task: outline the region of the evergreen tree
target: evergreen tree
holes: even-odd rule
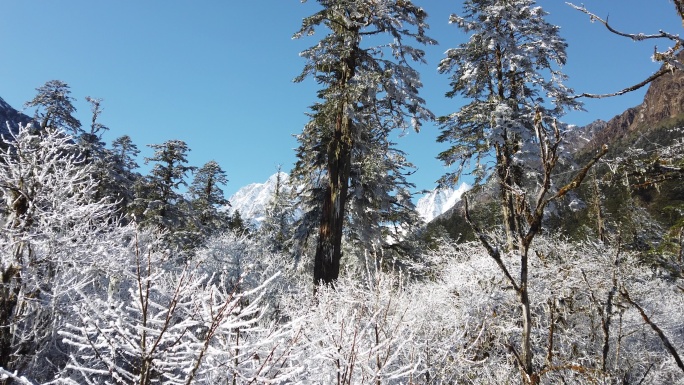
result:
[[[107,166],[104,170],[105,172],[101,175],[99,188],[102,196],[108,196],[117,203],[117,206],[122,213],[129,214],[131,210],[130,206],[133,202],[135,198],[135,185],[141,180],[142,176],[138,173],[134,171],[139,167],[135,159],[140,152],[132,140],[127,134],[114,140],[111,145],[111,148],[105,150],[104,159],[103,163]]]
[[[217,162],[212,160],[208,162],[196,171],[192,184],[188,187],[192,200],[192,206],[200,226],[200,230],[205,233],[209,234],[221,228],[225,218],[219,210],[223,206],[229,205],[228,201],[225,197],[220,185],[224,185],[228,182],[225,171],[220,166]]]
[[[101,104],[103,99],[96,99],[89,96],[86,97],[86,101],[91,104],[91,109],[92,117],[89,131],[83,131],[79,137],[79,146],[84,157],[88,161],[95,159],[103,160],[104,156],[105,143],[102,140],[102,135],[110,129],[98,120],[103,110]]]
[[[514,348],[524,383],[539,384],[540,371],[533,362],[532,313],[529,291],[528,253],[535,236],[540,233],[545,209],[550,202],[563,196],[581,183],[591,166],[604,154],[605,150],[579,171],[569,184],[556,190],[553,183],[554,171],[561,158],[563,133],[556,120],[567,108],[581,108],[563,82],[565,76],[559,69],[566,61],[566,43],[558,34],[559,28],[544,21],[546,13],[531,0],[467,0],[464,5],[464,16],[451,15],[450,21],[471,35],[470,39],[456,48],[448,50],[439,67],[441,73],[452,73],[452,90],[446,94],[450,97],[460,95],[472,101],[457,112],[440,119],[442,132],[438,141],[450,143],[452,147],[438,155],[447,165],[458,164],[457,171],[444,176],[443,183],[454,183],[467,165],[474,161],[474,172],[478,183],[495,176],[498,189],[508,250],[519,258],[516,267],[510,266],[503,258],[497,240],[491,240],[469,217],[467,196],[465,200],[466,219],[517,294],[522,316],[520,350]],[[511,273],[518,265],[520,273],[517,279]],[[491,169],[485,166],[490,159],[494,159]]]
[[[186,228],[186,222],[193,219],[188,215],[186,199],[176,190],[181,186],[187,186],[186,177],[188,172],[194,171],[194,167],[186,166],[188,148],[186,142],[179,140],[170,140],[160,144],[148,145],[155,150],[153,156],[144,160],[146,164],[154,162],[152,169],[147,177],[136,186],[136,199],[134,203],[134,211],[137,219],[143,226],[152,226],[168,231],[170,236],[177,245],[185,243],[182,229]]]
[[[240,235],[244,234],[249,235],[250,230],[248,226],[242,218],[241,214],[240,214],[239,210],[235,210],[233,214],[229,216],[228,221],[228,229],[235,233]]]
[[[292,227],[294,220],[293,206],[291,202],[293,192],[289,182],[289,176],[278,167],[276,175],[276,182],[272,198],[268,205],[265,219],[259,230],[261,237],[266,243],[269,249],[273,252],[282,252],[289,249],[291,238]]]
[[[524,163],[535,150],[535,135],[534,119],[538,116],[549,122],[561,115],[566,108],[580,108],[562,82],[566,77],[558,68],[566,63],[565,42],[558,34],[559,28],[546,22],[544,18],[546,13],[531,0],[470,0],[464,4],[464,17],[452,15],[449,21],[471,35],[469,41],[447,51],[439,66],[440,73],[451,73],[451,90],[447,94],[448,98],[460,95],[472,101],[457,112],[440,119],[442,132],[438,140],[452,145],[438,156],[448,166],[457,165],[456,171],[443,177],[442,183],[456,183],[465,167],[473,168],[477,184],[492,175],[496,176],[501,186],[503,216],[509,247],[513,247],[514,231],[521,225],[512,222],[515,199],[512,190],[523,185]],[[487,165],[494,158],[494,174]]]
[[[131,172],[139,167],[135,159],[138,155],[140,151],[139,151],[137,146],[127,134],[114,140],[111,145],[113,156],[117,163],[124,172]]]
[[[26,107],[36,107],[35,118],[40,124],[40,128],[44,129],[48,127],[66,130],[71,132],[73,136],[78,136],[81,132],[81,122],[72,115],[77,111],[72,103],[74,99],[70,95],[70,88],[66,83],[59,80],[52,80],[47,82],[42,86],[36,89],[38,93],[33,99],[25,104]]]
[[[409,64],[409,60],[423,61],[424,51],[404,44],[404,39],[412,39],[421,44],[435,44],[425,34],[427,13],[409,1],[319,0],[322,10],[304,19],[302,27],[295,37],[311,35],[319,28],[327,28],[329,32],[318,44],[301,53],[307,62],[297,82],[311,76],[324,87],[318,93],[320,101],[312,107],[311,120],[299,137],[298,162],[293,173],[299,184],[306,186],[304,194],[316,202],[310,200],[305,218],[317,219],[318,235],[314,265],[314,281],[329,283],[337,279],[342,255],[342,241],[350,197],[374,194],[374,199],[386,199],[386,193],[396,191],[396,179],[384,179],[390,184],[378,188],[364,167],[370,155],[369,150],[385,152],[372,155],[391,160],[393,152],[377,143],[386,143],[388,133],[394,129],[404,130],[411,124],[417,131],[422,120],[431,119],[432,114],[423,107],[424,102],[418,95],[418,89],[421,85],[418,74]],[[372,183],[365,192],[358,190],[365,181]],[[362,46],[363,38],[378,45]],[[381,43],[383,36],[390,36],[390,43]],[[379,123],[382,128],[377,136],[373,132]],[[406,166],[394,164],[394,168]],[[306,226],[316,226],[310,222]]]

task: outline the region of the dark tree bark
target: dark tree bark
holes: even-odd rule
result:
[[[321,220],[319,227],[319,235],[314,264],[314,282],[317,286],[322,283],[329,284],[335,281],[339,277],[340,263],[342,256],[341,248],[351,168],[353,141],[353,122],[346,112],[350,101],[342,100],[335,112],[333,135],[327,149],[327,170],[329,178],[323,202]],[[338,74],[338,87],[342,90],[347,87],[355,72],[356,64],[356,52],[358,48],[358,38],[357,43],[349,57],[341,61],[341,68]],[[358,29],[354,29],[350,32],[358,36]]]

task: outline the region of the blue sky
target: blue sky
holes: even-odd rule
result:
[[[76,100],[77,116],[85,124],[90,118],[85,96],[103,98],[105,111],[100,121],[110,127],[106,142],[125,134],[130,135],[145,155],[151,155],[146,145],[173,139],[185,140],[191,149],[189,162],[197,167],[214,158],[228,174],[227,197],[246,184],[265,181],[280,165],[288,172],[294,162],[295,136],[307,121],[305,114],[316,98],[317,85],[313,82],[292,83],[305,63],[297,54],[318,41],[322,34],[292,41],[302,18],[318,9],[315,1],[282,0],[242,1],[220,0],[128,0],[106,1],[80,0],[1,0],[0,5],[0,96],[17,109],[34,96],[36,88],[54,78],[68,83]],[[561,32],[569,44],[566,72],[570,77],[569,85],[579,92],[612,92],[641,80],[659,69],[650,59],[655,43],[664,48],[668,42],[636,42],[610,34],[599,23],[590,23],[588,17],[570,8],[562,0],[541,0],[537,2],[551,14],[547,20],[561,26]],[[436,67],[445,50],[468,38],[447,22],[450,13],[459,12],[462,1],[434,0],[413,0],[428,12],[432,36],[441,44],[427,48],[428,65],[418,65],[425,86],[421,93],[436,116],[456,111],[464,101],[444,98],[449,82],[447,76],[437,74]],[[681,34],[682,26],[669,0],[583,0],[583,4],[622,30],[649,33],[664,29]],[[410,179],[420,189],[431,189],[446,170],[434,157],[447,146],[434,143],[439,131],[430,123],[418,134],[411,132],[397,141],[419,170]],[[599,118],[607,119],[641,102],[645,90],[624,96],[586,103],[587,112],[568,115],[564,121],[581,125]]]

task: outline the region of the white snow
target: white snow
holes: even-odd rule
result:
[[[267,210],[274,196],[278,174],[273,174],[265,183],[253,183],[241,188],[232,196],[229,199],[231,206],[228,210],[231,214],[238,210],[242,219],[258,227],[265,219]],[[424,221],[429,222],[450,209],[460,200],[463,193],[471,189],[471,186],[466,183],[462,183],[457,189],[450,188],[438,189],[431,191],[417,201],[416,206],[416,210]],[[289,192],[291,188],[288,174],[281,172],[280,175],[283,192]]]
[[[276,173],[263,183],[256,183],[250,184],[241,188],[232,196],[228,199],[231,206],[228,210],[231,214],[238,210],[242,219],[257,226],[261,224],[265,218],[267,209],[269,205],[274,197],[277,181],[278,173]],[[289,191],[289,175],[280,171],[280,175],[283,191]]]
[[[428,223],[438,216],[446,212],[453,207],[456,203],[460,201],[462,194],[471,189],[471,186],[463,182],[457,189],[447,188],[433,190],[418,200],[416,206],[416,210],[423,219]]]

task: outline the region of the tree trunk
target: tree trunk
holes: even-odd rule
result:
[[[20,286],[13,281],[20,279],[19,272],[20,271],[11,265],[6,270],[2,272],[2,286],[0,289],[0,367],[12,372],[13,367],[12,362],[12,326],[14,319],[14,310],[17,304]],[[13,381],[9,378],[0,382],[3,385],[10,385]]]
[[[528,290],[528,248],[524,247],[520,250],[521,256],[520,289],[519,294],[522,312],[522,325],[521,358],[523,369],[525,373],[524,383],[532,385],[538,384],[539,380],[538,376],[535,372],[533,365],[533,352],[531,343],[532,323],[532,312]]]
[[[342,238],[352,159],[353,137],[353,122],[347,110],[352,107],[352,102],[347,98],[345,90],[355,73],[358,44],[358,27],[348,31],[354,35],[357,46],[353,48],[348,57],[342,59],[337,74],[337,86],[343,97],[337,103],[333,117],[334,129],[332,137],[327,147],[327,163],[328,183],[323,202],[318,241],[314,265],[314,284],[318,286],[322,282],[328,285],[338,278],[340,269]]]
[[[351,119],[342,116],[337,120],[333,139],[328,148],[328,171],[329,179],[323,203],[318,242],[315,258],[314,271],[314,283],[318,285],[322,282],[326,284],[331,283],[338,278],[342,253],[341,249],[345,210],[351,166],[351,150],[352,146],[351,133]]]

